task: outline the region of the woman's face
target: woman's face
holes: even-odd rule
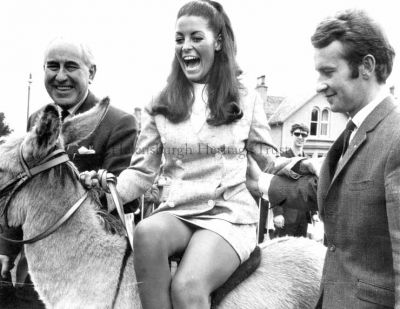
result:
[[[208,21],[202,17],[196,16],[189,16],[185,15],[180,17],[177,21],[176,26],[175,43],[175,50],[176,56],[185,75],[191,82],[204,83],[207,81],[208,74],[214,62],[215,51],[219,50],[221,47],[215,35],[209,27],[208,25]]]

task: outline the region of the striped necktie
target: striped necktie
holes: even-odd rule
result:
[[[344,131],[344,136],[342,152],[341,156],[343,157],[347,149],[348,149],[350,137],[352,132],[353,132],[356,127],[356,126],[352,120],[349,120]]]

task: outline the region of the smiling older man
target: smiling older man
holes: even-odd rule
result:
[[[96,66],[92,52],[84,43],[58,38],[51,42],[45,52],[44,63],[44,71],[45,75],[44,82],[47,92],[54,102],[60,109],[63,121],[69,118],[87,111],[96,105],[99,101],[88,88],[96,74]],[[138,129],[134,116],[110,105],[102,121],[88,137],[75,143],[68,145],[66,150],[70,158],[77,167],[79,171],[105,169],[117,175],[128,166],[135,147]],[[17,267],[17,281],[24,283],[15,291],[19,302],[13,307],[45,308],[35,292],[27,272],[26,260],[23,254]],[[8,269],[21,248],[0,239],[0,262],[2,266],[2,277],[7,277]],[[21,238],[21,232],[11,229],[2,234],[13,239]],[[42,108],[29,118],[28,125],[28,130],[35,125],[35,121]],[[103,206],[107,207],[106,197],[101,198]]]

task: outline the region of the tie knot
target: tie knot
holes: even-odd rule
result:
[[[352,132],[356,127],[356,126],[352,120],[349,120],[346,126],[346,130]]]
[[[69,116],[70,113],[69,112],[67,109],[62,109],[61,114],[61,118],[63,122],[64,120],[67,116]]]

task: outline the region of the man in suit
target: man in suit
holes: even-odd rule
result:
[[[395,54],[381,27],[362,11],[352,10],[339,13],[334,17],[326,19],[319,24],[311,39],[315,52],[315,68],[319,74],[317,91],[326,97],[333,112],[345,113],[351,118],[345,130],[331,147],[321,168],[317,195],[320,215],[324,223],[327,250],[317,308],[341,309],[350,308],[400,308],[400,111],[385,85],[387,77],[390,75]]]
[[[315,176],[304,176],[296,181],[292,179],[277,176],[271,186],[271,194],[269,194],[269,199],[274,216],[273,221],[276,228],[275,235],[280,237],[288,235],[298,237],[306,237],[307,233],[308,223],[311,223],[311,219],[318,221],[316,194],[317,182],[318,178]],[[298,157],[306,157],[303,148],[309,133],[308,125],[295,123],[291,126],[292,143],[292,147],[281,153],[280,155],[287,158]]]
[[[96,66],[92,52],[85,44],[66,40],[62,38],[58,38],[51,42],[45,52],[44,63],[45,78],[44,82],[47,92],[54,102],[60,109],[63,121],[68,121],[69,118],[89,110],[100,101],[89,89],[96,73]],[[92,133],[84,139],[65,146],[70,158],[80,171],[105,169],[117,175],[128,166],[135,147],[138,129],[135,117],[110,105],[107,112],[102,120]],[[33,288],[27,272],[26,259],[21,258],[17,268],[18,278],[26,283],[18,288],[16,294],[19,299],[23,299],[30,308],[40,308],[44,307]],[[6,275],[8,268],[21,248],[0,240],[0,261],[2,265],[2,275]],[[40,113],[41,109],[29,117],[28,130],[34,125],[37,117]],[[6,236],[13,239],[19,238],[16,231],[11,230],[6,232]],[[103,206],[107,207],[106,197],[101,197]]]

